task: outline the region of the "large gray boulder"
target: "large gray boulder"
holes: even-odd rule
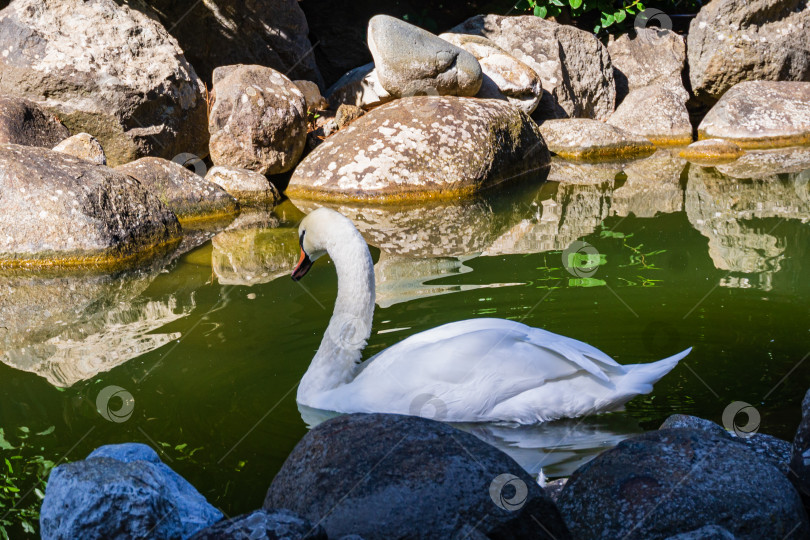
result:
[[[88,132],[100,141],[112,167],[150,154],[170,159],[183,151],[203,156],[207,154],[206,106],[202,82],[186,59],[177,43],[157,21],[123,3],[112,0],[89,0],[85,2],[55,0],[44,3],[39,0],[15,0],[0,13],[0,50],[8,52],[0,56],[0,93],[27,98],[55,113],[73,133]]]
[[[253,65],[235,65],[216,68],[213,74],[213,89],[214,103],[209,116],[210,144],[211,159],[215,165],[223,165],[248,169],[264,174],[278,174],[288,171],[296,164],[304,149],[307,131],[307,106],[302,92],[283,74],[271,68]]]
[[[223,189],[175,162],[156,157],[146,157],[115,168],[117,171],[135,178],[146,189],[156,196],[164,204],[175,213],[181,223],[233,215],[237,213],[238,207],[236,200]]]
[[[483,74],[483,83],[475,97],[487,99],[505,99],[528,114],[532,113],[537,107],[540,102],[543,92],[539,77],[534,70],[499,47],[493,42],[480,36],[465,34],[443,33],[439,37],[469,52],[479,61]]]
[[[378,77],[383,88],[395,97],[422,95],[447,95],[474,96],[479,90],[482,80],[481,67],[475,57],[468,52],[416,26],[387,15],[375,15],[368,23],[368,45],[373,57]]]
[[[762,0],[755,2],[742,2],[735,0],[713,0],[702,7],[690,25],[687,40],[689,75],[694,96],[708,104],[712,104],[738,82],[758,80],[781,81],[810,81],[810,50],[807,45],[810,25],[810,3],[804,0]]]
[[[194,534],[189,540],[328,540],[322,527],[288,510],[279,509],[269,511],[257,510],[250,513],[221,521]]]
[[[32,101],[16,97],[0,96],[0,143],[7,143],[51,148],[70,136],[70,130],[65,126],[53,115],[44,110]]]
[[[0,148],[0,265],[47,265],[116,264],[178,239],[181,233],[177,218],[160,200],[132,178],[108,168],[65,154],[41,148],[4,144]]]
[[[654,144],[658,146],[691,144],[692,140],[692,128],[684,97],[672,88],[660,85],[653,85],[631,90],[609,119],[608,124],[618,127],[624,130],[647,139]]]
[[[744,446],[721,435],[710,434],[700,430],[684,428],[659,430],[626,440],[577,470],[570,478],[557,502],[575,538],[663,539],[708,525],[722,527],[739,539],[800,539],[810,534],[810,526],[798,493],[779,470]]]
[[[527,115],[506,102],[449,96],[421,96],[400,99],[372,110],[329,138],[304,159],[294,172],[286,192],[290,198],[334,200],[414,200],[470,194],[542,169],[548,164],[548,151],[537,126]]]
[[[221,512],[209,504],[195,488],[161,461],[155,451],[143,444],[127,443],[99,447],[84,460],[57,466],[50,474],[40,516],[41,533],[44,540],[99,540],[113,538],[148,538],[185,539],[201,529],[218,521],[223,517]]]
[[[308,37],[309,31],[307,22],[298,0],[253,0],[246,2],[238,0],[149,0],[148,4],[162,23],[177,40],[188,60],[203,79],[210,82],[214,68],[236,64],[255,64],[267,66],[282,72],[291,79],[304,79],[323,85],[313,52],[314,48]]]
[[[810,82],[792,82],[746,81],[736,85],[725,93],[706,115],[698,128],[698,135],[700,139],[719,138],[730,140],[743,147],[771,147],[796,145],[810,143]]]
[[[671,30],[652,27],[635,27],[635,36],[631,38],[630,34],[625,34],[607,44],[614,71],[618,101],[622,101],[629,92],[654,85],[662,86],[677,94],[685,104],[690,96],[684,87],[683,74],[686,63],[686,49],[684,38]]]
[[[611,61],[606,47],[591,33],[534,16],[514,16],[478,15],[451,29],[453,33],[473,34],[486,37],[530,67],[539,75],[545,92],[544,97],[534,114],[538,120],[566,117],[581,117],[606,120],[615,109],[616,91]]]
[[[554,504],[536,482],[507,455],[479,440],[446,424],[418,417],[384,414],[350,414],[328,420],[310,431],[294,449],[269,487],[264,508],[284,507],[323,525],[330,538],[355,533],[368,540],[395,538],[446,539],[470,526],[490,538],[545,538],[568,539],[570,535]]]
[[[540,130],[547,144],[550,151],[565,159],[582,159],[595,160],[614,159],[639,156],[653,153],[654,147],[650,141],[644,137],[632,133],[607,123],[589,119],[560,119],[546,121],[540,126]]]

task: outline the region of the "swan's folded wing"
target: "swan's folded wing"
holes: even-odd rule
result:
[[[503,398],[539,385],[546,381],[569,377],[582,370],[605,382],[610,380],[598,362],[611,366],[619,366],[614,361],[593,347],[578,341],[504,319],[473,319],[443,325],[412,336],[372,357],[363,367],[357,379],[374,378],[384,375],[395,377],[407,386],[422,378],[422,384],[451,383],[485,389]]]

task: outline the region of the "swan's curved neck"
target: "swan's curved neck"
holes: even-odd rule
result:
[[[375,285],[373,263],[367,244],[357,230],[336,228],[333,241],[327,243],[327,251],[335,265],[338,277],[338,291],[333,314],[318,350],[298,387],[297,402],[317,408],[315,398],[321,393],[335,388],[353,380],[362,352],[371,333],[375,299]]]

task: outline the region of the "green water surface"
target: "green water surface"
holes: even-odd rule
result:
[[[631,401],[624,412],[529,427],[473,425],[461,426],[507,451],[529,471],[564,477],[602,450],[635,433],[655,429],[672,413],[694,414],[721,423],[725,407],[737,400],[753,405],[760,431],[790,439],[800,418],[800,402],[810,383],[810,282],[810,206],[808,149],[735,167],[699,167],[665,154],[625,166],[593,168],[555,165],[546,183],[540,176],[477,199],[411,207],[336,207],[354,220],[370,244],[376,265],[378,305],[365,358],[416,332],[451,321],[481,316],[509,318],[588,342],[625,364],[657,360],[692,346],[694,351],[647,395]],[[161,451],[162,458],[229,516],[259,508],[275,472],[308,429],[295,402],[296,385],[316,350],[330,317],[337,282],[331,260],[319,260],[300,285],[287,277],[297,257],[297,223],[315,204],[288,200],[271,211],[247,211],[225,230],[193,232],[180,252],[145,269],[112,275],[19,273],[0,276],[0,449],[3,457],[22,456],[12,463],[20,494],[6,493],[6,519],[14,519],[22,508],[39,506],[31,475],[21,478],[18,464],[35,456],[55,462],[78,460],[100,445],[130,441],[144,442]],[[116,393],[97,411],[98,395],[113,385]],[[579,240],[579,255],[564,251]]]

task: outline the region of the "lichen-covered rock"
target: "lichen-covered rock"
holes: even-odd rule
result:
[[[505,102],[448,96],[422,96],[400,99],[369,112],[325,141],[296,168],[286,192],[289,197],[331,200],[414,200],[470,194],[542,169],[548,165],[548,151],[538,128],[527,115]]]
[[[218,185],[241,203],[253,204],[258,203],[267,203],[271,205],[275,204],[282,198],[278,190],[263,174],[245,169],[223,166],[215,166],[206,173],[205,180]]]
[[[153,9],[156,16],[178,41],[189,61],[206,81],[210,81],[214,69],[221,66],[239,64],[256,64],[270,67],[284,73],[292,79],[305,79],[323,85],[314,55],[314,46],[308,39],[309,30],[306,18],[297,0],[253,0],[246,2],[239,0],[149,0],[148,5]]]
[[[288,510],[282,509],[258,510],[236,517],[220,521],[194,534],[189,540],[327,540],[327,536],[322,527]]]
[[[235,65],[216,68],[213,73],[214,101],[209,120],[211,158],[215,165],[223,165],[248,169],[264,174],[276,174],[288,171],[296,164],[304,149],[307,131],[307,107],[303,94],[287,77],[272,68],[250,65]]]
[[[532,113],[537,107],[543,94],[543,90],[538,75],[534,70],[499,47],[492,41],[480,36],[465,34],[443,33],[439,37],[469,52],[479,61],[483,74],[483,81],[476,97],[488,99],[505,99],[528,114]]]
[[[631,90],[607,122],[629,132],[647,139],[654,144],[659,146],[688,144],[692,142],[692,127],[683,96],[668,87],[657,85],[652,85]]]
[[[810,526],[798,493],[778,469],[741,444],[720,435],[686,428],[659,430],[626,440],[577,470],[569,479],[557,502],[575,538],[665,539],[673,535],[693,531],[697,526],[714,525],[724,528],[738,538],[805,538],[810,532]]]
[[[593,34],[568,25],[563,25],[535,16],[514,16],[478,15],[451,29],[455,33],[480,35],[489,39],[530,67],[539,75],[545,93],[533,116],[539,120],[566,117],[581,117],[606,120],[615,109],[616,92],[611,61],[607,50]]]
[[[79,133],[64,140],[54,147],[53,150],[74,156],[99,165],[107,165],[107,160],[103,148],[97,139],[88,133]]]
[[[384,414],[349,414],[328,420],[309,431],[291,453],[268,490],[263,508],[284,507],[323,525],[330,538],[355,533],[369,540],[393,538],[450,538],[465,525],[471,525],[489,538],[545,538],[568,539],[570,535],[554,504],[532,478],[510,457],[473,436],[440,422],[412,416]]]
[[[698,135],[700,139],[719,138],[730,140],[745,148],[758,148],[798,145],[810,143],[810,82],[790,82],[748,81],[737,84],[726,92],[708,113],[698,127]]]
[[[393,96],[440,95],[474,96],[480,88],[482,80],[481,67],[475,57],[468,52],[416,26],[387,15],[376,15],[370,19],[368,27],[368,45],[374,59],[375,68],[382,87]]]
[[[153,449],[143,444],[127,443],[99,447],[84,460],[57,466],[50,474],[40,517],[41,532],[43,540],[64,540],[80,538],[90,540],[113,538],[188,538],[197,531],[220,520],[223,514],[208,503],[195,488],[161,461]]]
[[[589,119],[561,119],[546,121],[540,126],[540,130],[547,144],[550,151],[565,159],[583,159],[588,160],[613,159],[651,154],[654,150],[652,143],[647,139],[606,123]]]
[[[685,103],[690,96],[684,87],[682,75],[686,61],[686,48],[683,37],[670,30],[652,27],[635,27],[635,38],[626,33],[608,44],[608,50],[614,69],[618,102],[623,100],[628,93],[634,90],[654,85],[665,87],[676,94]]]
[[[0,150],[0,266],[45,265],[85,265],[121,263],[165,244],[176,241],[181,233],[177,219],[171,211],[134,179],[113,170],[65,154],[42,148],[3,144]]]
[[[177,215],[178,219],[183,223],[200,219],[207,219],[236,214],[238,209],[235,199],[220,187],[207,181],[202,177],[190,171],[177,163],[156,157],[146,157],[118,167],[114,170],[137,179],[140,184],[154,195]]]
[[[338,129],[341,129],[364,114],[365,111],[361,108],[356,106],[346,104],[342,104],[338,108],[335,114],[335,121]]]
[[[0,13],[0,51],[8,51],[0,57],[0,93],[28,98],[56,114],[73,133],[88,132],[100,141],[112,166],[128,162],[146,155],[154,155],[170,159],[179,153],[188,152],[203,156],[207,154],[206,107],[203,84],[183,55],[182,50],[161,24],[125,3],[108,0],[91,0],[79,3],[67,0],[16,0]]]
[[[301,92],[303,94],[308,113],[312,113],[328,108],[328,103],[321,94],[318,85],[313,82],[306,80],[296,80],[292,82]]]
[[[37,104],[29,100],[16,97],[0,96],[0,143],[7,143],[51,148],[70,136],[70,130],[60,122],[56,116],[44,110]]]
[[[734,142],[722,139],[704,139],[690,144],[680,152],[680,156],[690,161],[700,162],[731,161],[736,159],[745,154],[741,147]]]
[[[390,93],[383,88],[379,81],[376,69],[372,62],[351,70],[338,79],[326,92],[330,107],[336,109],[342,104],[352,105],[367,108],[379,105],[395,99]]]
[[[807,46],[810,23],[810,2],[795,0],[763,0],[755,2],[740,2],[736,0],[714,0],[703,6],[690,24],[687,40],[689,72],[692,90],[697,98],[705,103],[712,104],[737,83],[756,80],[779,81],[810,81],[810,50]]]

